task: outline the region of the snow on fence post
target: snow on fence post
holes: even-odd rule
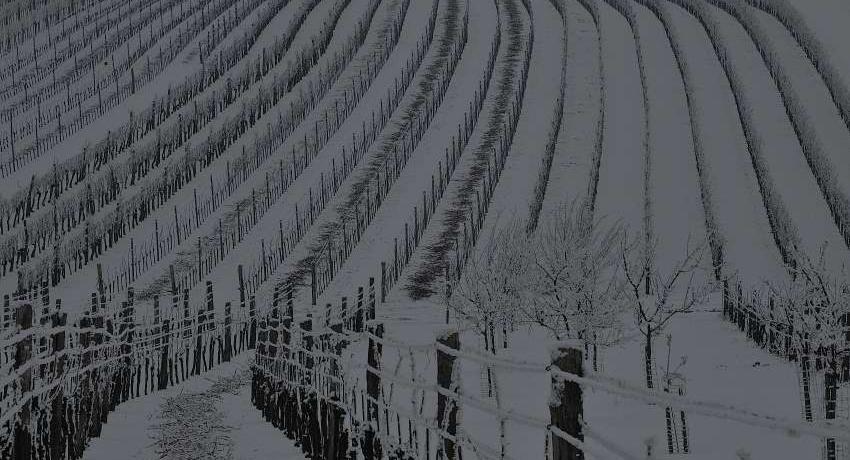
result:
[[[278,352],[278,344],[279,340],[281,319],[279,310],[276,305],[272,310],[267,322],[267,330],[266,339],[268,343],[267,354],[270,364],[273,364],[276,360]],[[274,370],[273,366],[269,366],[270,370]],[[271,375],[275,375],[273,371]]]
[[[363,287],[359,285],[358,289],[357,300],[357,305],[356,309],[354,313],[354,332],[364,332],[364,320],[363,297]]]
[[[162,342],[162,346],[160,354],[160,364],[158,384],[158,390],[165,390],[171,380],[171,363],[169,351],[170,345],[170,329],[171,321],[165,318],[162,322],[160,333]]]
[[[97,282],[98,294],[104,294],[104,288],[103,275],[101,262],[96,265],[97,277]]]
[[[232,316],[231,303],[226,301],[225,306],[225,317],[224,322],[225,326],[224,337],[223,361],[229,362],[231,359],[233,349],[232,338]]]
[[[340,313],[341,317],[341,321],[344,328],[351,331],[351,324],[350,319],[348,314],[347,297],[343,296],[341,300],[341,311]]]
[[[132,347],[135,318],[135,311],[133,301],[133,292],[131,286],[128,291],[128,296],[127,300],[121,302],[122,308],[120,318],[119,330],[121,355],[124,366],[121,372],[121,396],[119,402],[124,402],[133,397],[132,384],[133,378],[135,373],[133,372]]]
[[[385,261],[381,261],[381,287],[380,285],[381,293],[381,303],[385,303],[386,299],[386,265]]]
[[[306,319],[298,324],[302,343],[301,349],[298,353],[298,361],[304,368],[298,372],[299,377],[297,383],[307,388],[311,388],[313,385],[312,370],[314,366],[313,351],[313,338],[311,334],[313,329],[312,316],[309,312]],[[312,449],[310,438],[316,438],[320,437],[319,431],[313,426],[312,417],[316,412],[309,407],[314,401],[315,394],[311,393],[300,400],[301,407],[299,424],[302,437],[302,450],[307,449]]]
[[[382,447],[378,436],[376,436],[376,431],[380,432],[380,409],[378,405],[381,395],[381,379],[380,372],[381,368],[382,346],[373,336],[382,338],[384,333],[384,326],[380,323],[368,325],[369,333],[367,361],[368,365],[366,373],[367,396],[366,417],[367,424],[362,448],[364,457],[368,460],[382,458]]]
[[[172,298],[172,307],[175,312],[178,304],[178,292],[173,264],[169,264],[169,275],[171,288]]]
[[[317,289],[318,291],[317,280],[316,265],[314,262],[311,266],[311,305],[315,306],[317,301]]]
[[[244,312],[246,306],[245,301],[245,286],[243,269],[243,265],[239,264],[237,268],[238,283],[240,307],[240,311]]]
[[[3,297],[3,304],[2,323],[0,323],[0,330],[6,330],[11,327],[12,317],[9,294],[5,294]]]
[[[368,293],[368,314],[365,320],[374,320],[376,317],[376,301],[375,288],[374,284],[375,280],[373,276],[369,278]]]
[[[437,348],[437,382],[438,386],[437,417],[439,432],[438,436],[443,441],[437,445],[437,457],[452,460],[456,458],[462,458],[456,450],[456,443],[455,438],[457,434],[458,422],[458,407],[456,399],[448,397],[443,390],[450,392],[455,392],[454,374],[456,357]],[[437,340],[438,344],[458,351],[460,346],[458,331],[453,329],[447,329],[438,335]]]
[[[202,351],[203,347],[202,339],[203,325],[205,322],[205,309],[201,306],[196,313],[195,338],[195,344],[193,352],[192,371],[192,375],[200,375],[203,371],[201,364]]]
[[[248,349],[255,349],[256,345],[257,331],[256,304],[256,300],[254,295],[252,294],[250,298],[249,315],[249,320],[248,325],[249,329],[248,334]]]
[[[64,428],[66,399],[64,395],[63,387],[61,384],[58,388],[58,394],[52,399],[49,432],[49,448],[52,458],[62,458],[67,440]],[[67,324],[67,314],[61,312],[61,303],[57,298],[55,310],[52,315],[52,326],[56,332],[52,333],[52,345],[51,354],[54,356],[52,379],[62,379],[66,369],[67,356],[63,355],[59,356],[66,348],[66,335],[64,328]]]
[[[23,406],[14,428],[14,445],[12,458],[19,458],[26,459],[31,458],[31,434],[29,430],[31,414],[30,403],[26,402]],[[33,335],[27,335],[16,344],[15,360],[13,369],[17,370],[25,366],[32,357]],[[20,331],[25,331],[33,327],[33,306],[27,303],[19,305],[16,312],[16,322]],[[23,397],[32,390],[32,366],[27,366],[20,376],[20,393]]]
[[[569,382],[553,374],[550,400],[549,404],[551,425],[560,431],[580,441],[584,440],[582,430],[583,408],[583,398],[581,386],[574,382]],[[563,372],[583,377],[583,344],[576,342],[562,342],[552,353],[552,366]],[[568,460],[584,459],[584,454],[582,450],[559,435],[555,434],[552,441],[553,460]]]

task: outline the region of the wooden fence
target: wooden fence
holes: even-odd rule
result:
[[[515,413],[502,407],[498,396],[475,397],[459,391],[458,368],[463,361],[525,372],[544,373],[551,367],[578,377],[584,375],[581,345],[562,344],[561,353],[553,353],[549,363],[533,363],[499,360],[488,352],[461,348],[457,329],[440,333],[432,344],[410,345],[385,337],[385,325],[376,319],[377,301],[374,278],[370,278],[368,291],[359,286],[355,304],[349,305],[344,296],[339,305],[326,304],[323,314],[296,316],[292,290],[275,289],[270,310],[259,322],[252,385],[252,402],[268,421],[298,443],[307,456],[320,459],[377,458],[404,459],[463,458],[464,448],[477,457],[508,458],[504,436],[499,447],[489,446],[465,430],[459,412],[462,405],[470,406],[493,417],[494,421],[525,424],[541,430],[540,442],[556,459],[581,458],[582,452],[571,442],[583,439],[581,418],[583,405],[581,386],[552,377],[552,400],[565,402],[551,405],[549,413],[538,417]],[[404,375],[383,364],[408,355],[412,361],[415,354],[420,362],[435,363],[422,372],[434,373],[431,378],[420,373]],[[399,395],[400,388],[413,389],[421,403],[406,408]],[[356,361],[357,349],[365,345],[366,362]],[[550,432],[558,433],[553,441]]]
[[[154,297],[151,305],[145,305],[146,318],[139,317],[132,287],[128,289],[126,298],[107,298],[105,291],[92,293],[90,305],[70,325],[59,298],[52,302],[47,282],[39,289],[4,298],[0,336],[0,458],[80,458],[90,438],[99,436],[103,425],[118,404],[178,384],[192,376],[199,375],[240,353],[255,346],[257,329],[255,300],[240,296],[238,309],[234,312],[230,302],[225,302],[223,319],[217,317],[212,283],[207,281],[205,298],[191,303],[187,289],[181,294],[174,289],[169,308]]]

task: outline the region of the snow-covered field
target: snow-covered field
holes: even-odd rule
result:
[[[154,324],[154,307],[186,292],[192,309],[206,304],[207,281],[214,286],[209,315],[222,323],[228,301],[246,319],[245,305],[256,304],[260,347],[194,378],[121,404],[86,450],[85,458],[183,458],[195,449],[194,458],[302,458],[308,448],[291,440],[253,405],[250,379],[274,374],[265,363],[269,328],[289,312],[271,300],[291,292],[294,324],[311,319],[314,333],[285,334],[301,355],[314,345],[306,337],[346,337],[339,377],[350,391],[341,397],[347,433],[361,438],[364,427],[377,429],[382,445],[415,458],[436,458],[443,414],[436,414],[437,395],[454,394],[460,410],[456,440],[466,458],[553,458],[567,439],[593,458],[850,459],[850,382],[850,59],[847,52],[850,6],[841,0],[99,0],[11,1],[0,4],[0,293],[5,296],[0,333],[0,408],[24,412],[17,400],[26,390],[19,349],[28,336],[15,330],[17,298],[47,283],[51,302],[68,315],[70,349],[89,343],[81,326],[99,289],[115,315],[132,287],[138,328]],[[580,443],[574,426],[552,420],[551,347],[569,341],[583,350],[585,374]],[[383,352],[376,370],[368,365],[367,342],[379,340],[349,323],[360,301],[369,304],[371,278],[376,307],[368,327],[383,324]],[[461,343],[450,388],[438,390],[436,337],[457,329]],[[382,410],[376,425],[359,425],[367,371],[380,373]],[[329,398],[316,383],[275,375],[277,386]],[[11,422],[30,416],[0,414],[0,451],[15,438]],[[588,253],[611,228],[610,253]],[[174,434],[156,423],[169,417],[184,430]],[[761,329],[778,337],[772,349],[761,341]],[[198,413],[181,419],[181,401]],[[556,219],[573,210],[576,226]],[[727,310],[740,302],[747,319]],[[35,350],[47,354],[52,335]],[[546,263],[563,263],[555,276]],[[327,332],[341,320],[344,332]]]

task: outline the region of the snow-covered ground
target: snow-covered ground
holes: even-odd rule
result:
[[[647,80],[649,107],[649,181],[648,185],[650,222],[655,243],[653,251],[654,264],[664,273],[685,256],[684,252],[689,239],[693,245],[706,239],[704,212],[701,205],[698,179],[683,83],[664,29],[660,22],[645,8],[635,5],[634,9],[639,23]]]
[[[323,294],[321,305],[327,302],[337,303],[341,296],[352,296],[357,286],[365,286],[369,277],[380,276],[380,261],[392,263],[395,238],[403,237],[405,224],[412,222],[412,206],[417,205],[421,210],[422,192],[430,193],[432,175],[438,176],[438,167],[446,168],[444,156],[438,153],[450,148],[448,142],[463,122],[463,117],[486,64],[488,48],[491,42],[491,29],[495,23],[494,12],[491,4],[487,2],[470,3],[470,17],[478,17],[478,21],[470,22],[469,38],[462,58],[454,74],[444,101],[437,113],[433,122],[397,180],[398,186],[391,189],[367,230],[343,267]],[[439,38],[442,31],[439,26],[435,33]],[[453,42],[457,37],[446,37]],[[488,15],[491,21],[483,21]]]
[[[167,458],[228,459],[255,460],[275,458],[294,460],[305,458],[298,447],[279,430],[263,419],[262,414],[251,404],[250,365],[252,354],[243,352],[230,363],[220,365],[202,376],[197,376],[171,388],[122,404],[116,412],[111,413],[100,437],[93,439],[83,458],[87,460],[111,460],[117,458],[148,460]],[[197,425],[194,431],[189,429],[193,424]],[[186,436],[182,434],[194,434],[194,438]]]
[[[324,253],[323,240],[352,221],[350,207],[381,171],[399,141],[411,142],[411,112],[424,113],[422,102],[438,93],[428,86],[451,60],[441,53],[459,44],[461,19],[469,14],[468,35],[435,114],[379,204],[354,245],[322,286],[316,307],[310,305],[309,280],[295,293],[296,315],[323,319],[325,304],[352,297],[394,257],[395,241],[421,222],[423,197],[429,197],[463,122],[472,127],[450,177],[386,302],[377,304],[377,320],[384,324],[384,396],[399,413],[427,411],[416,423],[434,419],[435,389],[435,338],[448,327],[460,328],[459,379],[463,456],[515,458],[545,458],[551,379],[547,370],[554,338],[535,325],[496,326],[496,356],[526,363],[514,367],[482,365],[485,341],[477,328],[449,317],[441,294],[411,300],[411,282],[436,266],[441,244],[467,229],[452,218],[474,206],[492,155],[502,141],[508,153],[488,202],[479,241],[528,215],[553,129],[551,117],[560,102],[564,105],[541,208],[542,218],[573,202],[592,204],[595,219],[622,223],[639,242],[652,244],[650,266],[665,276],[685,255],[686,247],[708,240],[723,254],[718,273],[742,282],[746,290],[790,280],[788,241],[813,257],[823,245],[831,274],[850,266],[850,239],[842,221],[850,216],[850,117],[849,6],[834,0],[410,0],[343,0],[218,0],[198,6],[195,0],[83,4],[63,22],[69,31],[59,39],[61,23],[20,34],[21,49],[0,55],[0,113],[15,113],[16,147],[24,150],[36,140],[32,125],[39,109],[23,101],[35,98],[53,115],[58,104],[64,124],[77,122],[79,107],[35,70],[50,64],[63,79],[94,52],[98,64],[68,84],[70,95],[81,92],[85,126],[0,179],[0,245],[16,256],[0,279],[0,294],[12,294],[22,273],[55,264],[67,241],[88,241],[90,228],[103,228],[124,208],[158,192],[149,188],[168,177],[173,191],[134,210],[145,217],[127,226],[114,244],[58,282],[51,292],[74,323],[96,286],[97,263],[122,299],[129,281],[137,293],[168,295],[171,266],[195,303],[203,299],[206,280],[215,282],[217,318],[226,302],[238,298],[237,266],[244,267],[261,316],[268,313],[272,291]],[[248,351],[231,363],[168,389],[121,404],[86,452],[86,458],[160,458],[159,448],[209,458],[302,458],[303,453],[252,406],[246,370],[255,354]],[[802,424],[800,375],[797,364],[761,350],[721,314],[721,295],[717,293],[693,312],[675,315],[653,342],[655,380],[669,368],[682,375],[688,400],[714,402]],[[589,457],[668,458],[664,405],[586,388],[584,420]],[[691,459],[819,458],[823,440],[805,433],[783,431],[686,411]],[[54,164],[67,165],[128,123],[131,115],[158,105],[174,88],[202,72],[201,51],[209,63],[256,32],[254,43],[188,100],[172,101],[173,109],[84,178],[65,176],[36,196],[28,196],[31,182],[49,183]],[[624,308],[619,342],[601,347],[597,375],[640,388],[646,384],[643,340],[632,310]],[[95,117],[98,92],[86,92],[95,78],[105,95],[141,74],[147,60],[182,37],[185,46],[170,62],[116,106]],[[199,104],[219,100],[218,113],[193,133],[172,141],[177,148],[157,166],[136,166],[137,153],[153,151],[160,133],[185,124]],[[236,130],[245,108],[297,70],[297,82]],[[366,340],[352,345],[354,365],[345,370],[353,391],[365,385]],[[31,241],[65,207],[77,214],[76,222],[40,245]],[[135,167],[144,172],[115,196],[87,196],[116,173],[124,179]],[[185,178],[174,173],[192,167],[185,159],[210,153],[199,147],[220,134],[226,145]],[[471,107],[481,87],[498,23],[501,27],[492,76],[479,113]],[[362,156],[319,207],[318,194],[351,158],[354,142]],[[344,66],[331,71],[363,22],[369,30]],[[292,43],[273,65],[261,69],[261,60],[286,36]],[[515,134],[505,140],[508,105],[522,102]],[[0,130],[0,162],[11,162],[8,118]],[[116,30],[149,21],[115,47],[109,42]],[[125,278],[131,245],[147,262]],[[375,58],[397,23],[401,29],[385,60]],[[300,100],[318,92],[323,96],[302,115],[294,115]],[[248,161],[265,135],[273,139],[267,155]],[[368,125],[389,107],[370,142],[362,141]],[[357,98],[334,125],[329,120],[360,86]],[[222,96],[238,78],[249,75],[234,99]],[[310,61],[298,60],[326,37],[328,45]],[[39,124],[39,139],[59,130],[55,120]],[[11,84],[11,72],[28,80],[27,96]],[[404,77],[411,77],[392,108],[389,97]],[[432,41],[424,39],[434,4],[437,18]],[[249,165],[231,189],[227,184],[236,165]],[[248,204],[262,202],[256,220],[246,224]],[[524,58],[530,61],[526,90],[519,99]],[[841,399],[837,422],[846,424],[850,403]],[[136,304],[140,320],[152,316],[145,298]],[[149,50],[128,61],[127,56],[153,37]],[[165,253],[154,250],[159,235],[170,237]],[[315,205],[311,227],[303,229],[308,204]],[[78,52],[65,52],[77,40],[89,40]],[[168,21],[183,8],[190,9],[182,21]],[[198,262],[200,248],[218,253]],[[291,132],[272,132],[294,119]],[[204,275],[192,277],[197,264],[205,264]],[[710,257],[700,267],[711,278]],[[496,382],[498,396],[490,393],[487,380]],[[255,276],[269,259],[274,268]],[[112,76],[112,60],[123,70]],[[534,37],[531,56],[523,52]]]
[[[693,82],[691,101],[700,117],[697,126],[702,145],[706,187],[710,188],[711,202],[703,205],[711,206],[716,216],[719,234],[722,239],[727,275],[737,276],[748,284],[754,284],[762,280],[782,280],[784,275],[781,257],[770,235],[770,227],[748,153],[731,90],[709,40],[697,21],[680,8],[671,6],[669,10],[682,41],[683,59],[687,61]]]

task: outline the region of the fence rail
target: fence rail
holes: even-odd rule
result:
[[[205,298],[191,303],[188,290],[172,292],[170,309],[161,306],[159,297],[154,297],[151,307],[152,318],[139,318],[132,288],[128,289],[126,299],[108,298],[104,291],[92,293],[91,304],[70,325],[59,298],[51,302],[49,288],[45,282],[39,289],[4,298],[2,323],[0,331],[0,458],[79,458],[91,437],[97,437],[110,412],[120,403],[178,384],[192,376],[199,375],[256,345],[257,315],[253,299],[247,304],[241,297],[238,310],[234,312],[229,301],[224,304],[224,318],[217,318],[212,283],[207,281]]]

